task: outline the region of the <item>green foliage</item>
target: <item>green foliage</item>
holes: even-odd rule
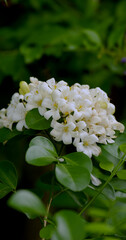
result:
[[[45,119],[45,118],[40,115],[37,108],[33,109],[27,113],[25,120],[28,127],[35,130],[41,130],[48,129],[50,126],[50,121]]]
[[[47,139],[47,138],[40,136],[38,136],[31,140],[29,147],[26,154],[26,161],[30,164],[37,166],[42,166],[50,164],[53,162],[57,161],[57,154],[55,148],[52,143],[52,142]]]
[[[19,134],[21,133],[15,129],[13,131],[7,128],[1,128],[0,131],[0,141],[1,143],[6,141],[18,135]]]
[[[88,185],[90,181],[90,176],[89,172],[86,168],[76,165],[74,165],[60,164],[56,166],[56,176],[59,182],[65,186],[73,191],[81,191],[88,186]]]
[[[52,236],[54,229],[55,229],[53,225],[50,224],[45,227],[41,229],[39,234],[41,238],[50,239]]]
[[[89,234],[94,234],[103,235],[103,233],[105,234],[109,234],[107,235],[114,233],[114,231],[113,227],[108,224],[102,223],[91,223],[87,224],[85,228],[86,228],[86,232],[91,233]]]
[[[69,154],[64,156],[64,160],[65,159],[67,164],[74,165],[76,165],[81,166],[85,168],[91,173],[92,169],[92,162],[90,158],[88,156],[81,152],[73,152],[75,153],[71,153]]]
[[[120,144],[120,150],[124,153],[126,154],[126,144],[122,144],[121,146]]]
[[[85,234],[84,227],[85,225],[83,219],[76,214],[75,212],[64,210],[62,210],[55,215],[55,219],[57,227],[55,232],[54,233],[52,237],[52,240],[65,240],[63,239],[74,240],[79,239],[79,240],[83,239]]]
[[[119,179],[126,180],[126,170],[121,170],[117,172],[117,175]]]
[[[19,190],[11,196],[8,201],[8,205],[13,208],[19,211],[20,211],[25,214],[30,218],[34,218],[39,216],[43,216],[45,213],[45,209],[43,204],[37,195],[28,190]]]
[[[38,77],[46,79],[54,74],[58,79],[65,76],[67,81],[69,75],[70,84],[77,80],[85,84],[87,80],[91,87],[100,86],[110,92],[110,89],[113,84],[117,86],[124,86],[123,72],[125,71],[125,64],[120,63],[122,57],[125,57],[126,52],[125,45],[125,1],[121,0],[119,2],[109,1],[99,2],[101,1],[85,0],[84,2],[75,0],[69,3],[68,1],[61,2],[61,0],[53,1],[48,0],[48,1],[43,0],[39,1],[31,0],[25,2],[18,0],[13,0],[8,3],[8,9],[3,6],[2,9],[5,14],[1,14],[1,40],[0,63],[1,81],[7,76],[11,76],[15,81],[26,80],[28,76],[33,76],[36,72]],[[18,16],[12,17],[15,12],[19,12]],[[11,20],[9,25],[7,20],[6,22],[7,17]],[[100,77],[98,80],[98,73],[100,73]]]
[[[15,190],[17,186],[17,175],[16,170],[14,166],[11,162],[7,161],[0,161],[0,198],[4,197],[6,195],[10,192]]]

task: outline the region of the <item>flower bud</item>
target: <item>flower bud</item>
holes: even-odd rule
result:
[[[20,86],[19,91],[20,94],[23,95],[24,95],[30,92],[29,87],[29,86],[25,81],[21,81],[19,85]]]

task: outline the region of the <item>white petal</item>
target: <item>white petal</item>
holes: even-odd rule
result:
[[[47,111],[46,108],[42,107],[39,107],[38,110],[40,115],[43,116],[45,115],[43,114]]]
[[[91,180],[93,185],[98,186],[101,184],[101,181],[93,175],[91,173]]]
[[[48,120],[53,114],[53,110],[48,110],[50,111],[46,111],[44,114],[44,117]]]
[[[72,142],[72,137],[70,133],[63,133],[62,138],[64,144],[71,144]]]
[[[52,100],[49,98],[44,98],[43,103],[42,101],[42,106],[46,108],[49,108],[49,110],[52,106]]]

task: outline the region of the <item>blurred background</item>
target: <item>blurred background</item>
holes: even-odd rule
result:
[[[126,0],[74,0],[70,1],[66,0],[5,0],[0,0],[0,109],[7,106],[10,101],[12,94],[18,90],[20,81],[25,81],[29,83],[29,77],[32,76],[36,77],[40,80],[45,81],[53,77],[58,81],[63,79],[71,85],[77,82],[84,84],[88,84],[92,87],[99,87],[107,92],[111,100],[116,106],[116,116],[119,121],[126,123]],[[30,137],[26,138],[17,136],[7,143],[5,147],[0,143],[0,159],[11,159],[14,163],[17,169],[19,177],[19,187],[26,188],[33,187],[33,182],[36,178],[36,174],[32,167],[27,166],[24,161],[24,157]],[[38,223],[32,227],[23,215],[12,210],[6,207],[6,197],[1,201],[0,208],[2,212],[3,231],[5,235],[4,239],[8,239],[11,235],[13,239],[23,240],[31,239],[37,240],[35,228],[39,228]]]

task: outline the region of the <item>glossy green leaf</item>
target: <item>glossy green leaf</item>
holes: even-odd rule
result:
[[[30,141],[29,147],[36,146],[38,146],[45,149],[51,153],[55,156],[58,156],[55,148],[53,144],[48,138],[42,136],[38,136],[34,138]]]
[[[113,165],[116,166],[120,158],[120,155],[119,157],[117,150],[118,152],[118,146],[113,144],[112,143],[110,147],[110,145],[101,146],[101,150],[102,150],[100,155],[97,157],[95,157],[96,161],[97,159],[98,161],[103,163],[103,161],[105,166],[105,163],[107,167],[106,161],[107,163],[110,162],[110,167],[111,165],[110,169],[112,169],[112,165],[111,163],[115,164]]]
[[[106,161],[101,161],[100,164],[99,164],[102,169],[106,170],[111,172],[114,168],[114,164],[112,162]]]
[[[80,166],[74,165],[62,164],[58,164],[55,171],[57,180],[63,185],[68,188],[72,190],[73,191],[80,191],[87,187],[90,181],[90,175],[89,171],[85,168]]]
[[[20,211],[25,214],[29,217],[32,218],[45,215],[45,209],[43,204],[41,200],[37,195],[32,192],[28,190],[19,190],[11,196],[8,201],[8,205],[13,208],[19,211]]]
[[[57,154],[55,148],[51,142],[47,138],[40,136],[38,136],[31,140],[31,141],[28,149],[26,153],[26,161],[30,164],[38,166],[43,166],[48,165],[55,161],[59,161],[57,159]]]
[[[43,116],[40,115],[37,108],[30,110],[27,114],[25,120],[28,127],[35,130],[41,130],[48,129],[50,126],[51,121],[50,120],[46,120]]]
[[[72,240],[80,240],[84,239],[85,233],[84,229],[85,227],[85,223],[83,219],[76,213],[68,210],[63,210],[59,212],[55,215],[56,226],[57,224],[56,230],[53,235],[52,238],[52,240],[65,240],[63,239]]]
[[[14,166],[11,162],[7,161],[0,161],[0,180],[2,183],[7,185],[7,186],[13,190],[16,189],[17,183],[17,175],[16,170]]]
[[[124,169],[119,171],[118,170],[117,175],[119,179],[126,180],[126,169],[125,171]]]
[[[71,153],[67,155],[63,156],[63,157],[69,165],[76,165],[86,168],[90,173],[92,170],[92,162],[90,158],[88,156],[81,152],[73,152],[75,153]]]
[[[5,184],[4,184],[0,182],[0,199],[7,195],[8,193],[12,191],[12,189]]]
[[[39,232],[40,238],[48,239],[51,239],[53,233],[55,229],[54,225],[48,224],[50,225],[48,225],[40,230],[40,234]]]
[[[126,144],[122,144],[121,146],[120,144],[120,150],[124,153],[126,154]]]

